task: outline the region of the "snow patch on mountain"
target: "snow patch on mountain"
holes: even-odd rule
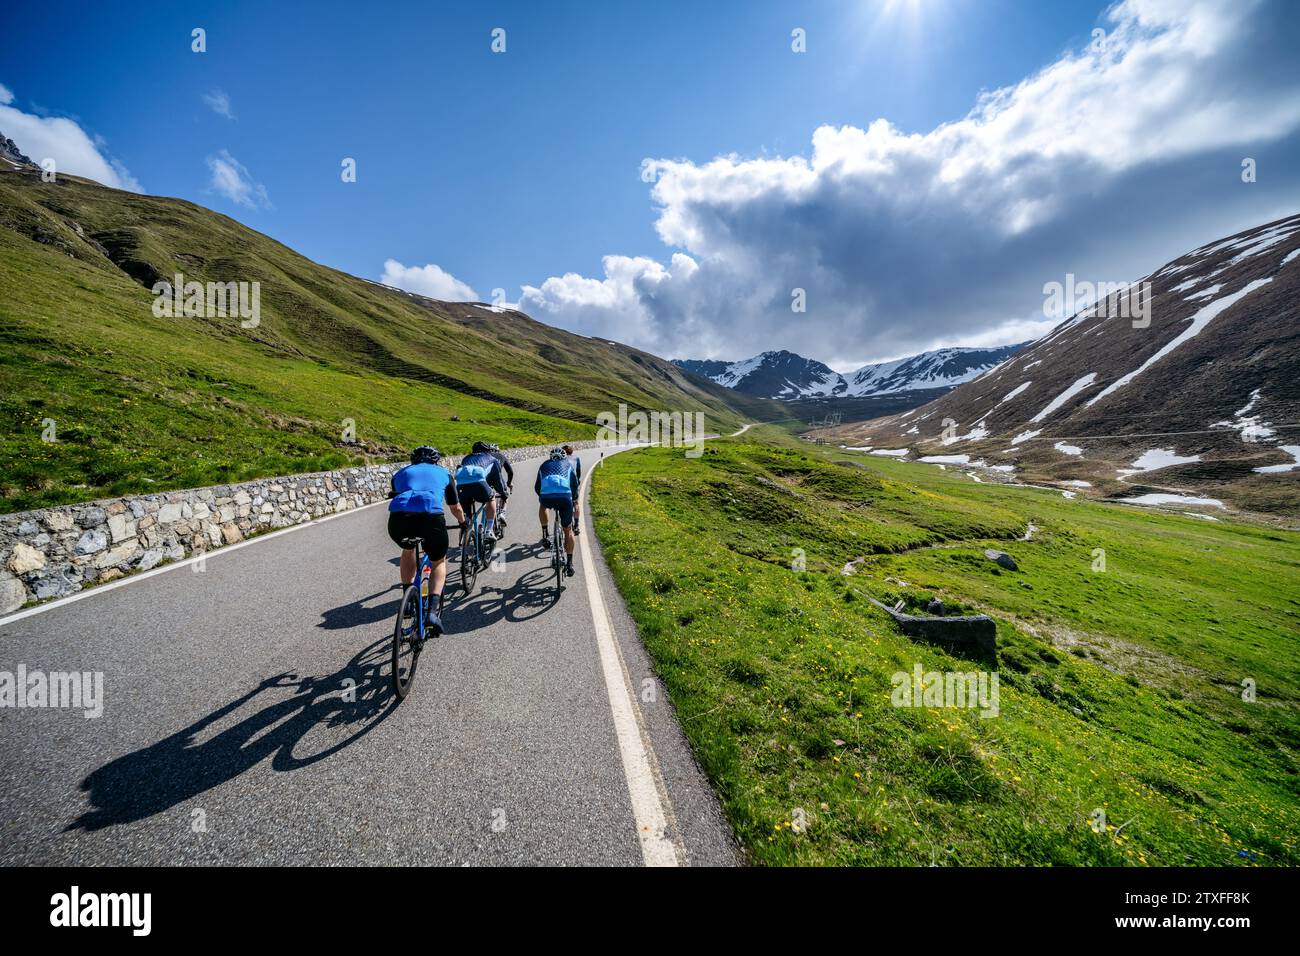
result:
[[[1174,465],[1197,462],[1201,460],[1201,455],[1179,456],[1173,448],[1155,448],[1145,452],[1133,461],[1130,468],[1120,469],[1118,473],[1122,477],[1143,472],[1156,470]]]
[[[1009,392],[999,401],[998,406],[1011,400],[1023,392],[1032,384],[1032,379],[1021,384]]]
[[[1300,445],[1284,445],[1279,448],[1293,457],[1294,461],[1290,463],[1258,467],[1254,468],[1253,471],[1261,474],[1284,473],[1300,468]]]
[[[1162,493],[1148,493],[1131,498],[1119,499],[1119,503],[1139,505],[1150,505],[1154,506],[1172,504],[1225,508],[1224,503],[1220,500],[1212,498]]]
[[[1234,412],[1234,417],[1231,421],[1226,420],[1213,423],[1211,428],[1225,428],[1238,431],[1243,442],[1257,441],[1273,437],[1277,433],[1270,422],[1263,421],[1263,416],[1258,414],[1250,414],[1261,398],[1261,389],[1255,388],[1250,394],[1246,405]]]
[[[1093,384],[1098,376],[1095,372],[1090,372],[1077,380],[1057,396],[1035,416],[1031,419],[1031,423],[1040,422],[1057,410],[1073,397]]]

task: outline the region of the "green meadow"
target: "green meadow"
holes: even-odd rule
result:
[[[595,525],[611,567],[700,762],[751,860],[761,864],[902,865],[1297,865],[1300,809],[1296,755],[1300,738],[1300,534],[1226,520],[1216,522],[1064,497],[1059,491],[974,482],[953,472],[812,446],[765,427],[709,446],[702,458],[687,459],[680,450],[648,449],[613,457],[592,476]],[[914,609],[936,598],[953,610],[990,615],[997,624],[999,697],[996,717],[969,708],[893,706],[891,681],[898,672],[978,672],[990,666],[908,638],[866,596]],[[984,556],[989,548],[1010,553],[1020,570],[1005,570]]]

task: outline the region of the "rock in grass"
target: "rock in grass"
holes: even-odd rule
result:
[[[1005,569],[1013,571],[1018,571],[1018,566],[1014,559],[1007,553],[991,549],[986,549],[984,553],[986,557]]]

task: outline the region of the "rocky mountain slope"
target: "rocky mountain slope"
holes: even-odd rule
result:
[[[10,168],[36,167],[35,163],[18,148],[14,141],[0,134],[0,159]]]
[[[784,350],[765,352],[746,360],[731,363],[712,360],[674,360],[678,365],[727,387],[757,397],[790,401],[831,398],[863,398],[952,388],[976,377],[1000,363],[1023,346],[1013,345],[990,349],[944,348],[889,362],[870,364],[848,374],[837,373],[824,364]]]
[[[1216,510],[1231,507],[1300,514],[1300,216],[1293,216],[1203,245],[1148,275],[1150,310],[1126,309],[1123,292],[1078,313],[989,372],[916,410],[822,433],[823,438],[900,455],[942,457],[949,466],[982,460],[1030,479],[1072,482],[1073,487],[1151,503]]]

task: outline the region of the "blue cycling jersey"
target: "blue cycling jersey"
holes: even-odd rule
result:
[[[408,512],[442,514],[444,503],[457,503],[455,484],[449,471],[444,466],[428,463],[408,465],[392,475],[391,482],[395,495],[389,506],[389,512]]]
[[[489,453],[482,452],[468,454],[461,461],[456,473],[456,480],[459,485],[476,484],[486,484],[492,490],[500,494],[505,493],[499,461]]]
[[[546,460],[540,467],[535,482],[535,492],[540,496],[569,496],[576,499],[579,485],[577,474],[568,459]]]

